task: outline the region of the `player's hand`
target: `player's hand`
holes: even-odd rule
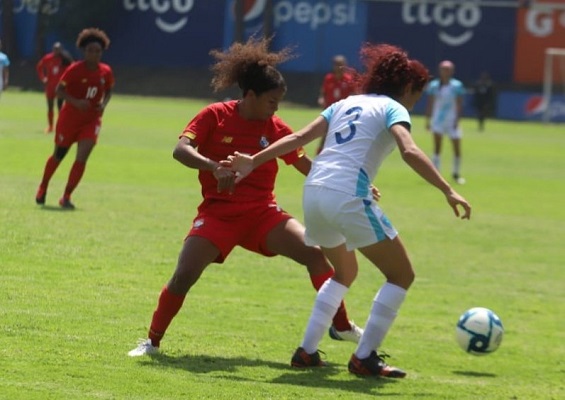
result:
[[[379,189],[376,186],[372,185],[371,184],[370,188],[372,195],[373,199],[378,202],[380,200],[381,196]]]
[[[47,82],[47,78],[43,78],[42,81],[43,84],[46,84]]]
[[[253,170],[253,157],[247,154],[236,152],[235,151],[234,155],[228,156],[228,161],[222,161],[220,165],[230,168],[234,172],[236,176],[235,181],[236,184],[240,182],[244,178],[250,174]]]
[[[450,192],[446,193],[446,199],[449,204],[453,209],[456,216],[462,219],[470,219],[471,213],[471,205],[467,202],[465,198],[464,198],[455,191],[451,190]],[[464,213],[461,215],[459,208],[461,207],[463,209]]]
[[[220,165],[213,171],[213,175],[217,181],[217,192],[220,193],[224,191],[228,191],[230,195],[234,192],[235,182],[236,177],[233,171],[229,168]]]

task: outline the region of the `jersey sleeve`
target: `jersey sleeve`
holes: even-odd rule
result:
[[[61,77],[59,83],[63,85],[64,86],[68,85],[71,82],[76,79],[77,72],[76,74],[78,64],[74,64],[67,68]]]
[[[115,80],[113,72],[111,68],[107,65],[106,65],[104,77],[105,81],[105,90],[111,90],[115,84]]]
[[[179,137],[186,137],[195,142],[197,146],[204,142],[209,133],[213,131],[217,125],[217,118],[215,113],[212,108],[209,106],[201,110],[187,125]]]
[[[411,121],[410,116],[406,108],[397,102],[392,100],[387,106],[385,115],[386,115],[385,123],[388,130],[393,125],[399,123],[406,123],[411,126]]]
[[[333,115],[335,108],[335,104],[337,103],[335,103],[331,105],[324,110],[322,111],[321,116],[329,123]]]

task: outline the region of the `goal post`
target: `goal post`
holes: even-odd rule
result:
[[[544,110],[542,118],[543,122],[549,122],[551,118],[551,101],[555,90],[560,84],[562,88],[565,89],[565,48],[546,48],[545,52],[543,86],[543,98]]]

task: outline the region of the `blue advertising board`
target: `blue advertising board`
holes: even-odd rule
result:
[[[105,60],[115,65],[157,67],[161,66],[172,67],[201,67],[209,65],[211,61],[209,51],[214,48],[222,48],[224,12],[223,2],[219,1],[189,0],[121,0],[117,18],[112,19],[120,23],[105,28],[112,41],[110,50],[105,56]]]
[[[565,95],[561,94],[552,97],[550,103],[546,102],[540,93],[522,92],[501,92],[498,97],[497,114],[498,118],[511,120],[534,121],[541,121],[546,113],[550,122],[565,122]]]
[[[358,54],[360,46],[366,37],[367,3],[363,1],[351,0],[320,0],[316,1],[292,0],[272,0],[272,24],[275,34],[272,45],[274,50],[279,50],[287,46],[291,46],[298,57],[281,65],[280,69],[284,71],[307,72],[324,72],[331,69],[331,61],[334,55],[339,54],[344,55],[352,66],[358,67]],[[263,32],[263,26],[265,19],[266,0],[245,1],[244,20],[244,40],[254,34]],[[235,38],[235,21],[234,0],[227,0],[226,5],[224,32],[224,47],[231,45]]]
[[[411,57],[421,60],[436,76],[436,67],[444,58],[454,62],[456,66],[456,77],[468,84],[476,80],[482,71],[488,71],[494,80],[500,82],[508,82],[512,81],[516,27],[516,9],[505,7],[482,7],[471,1],[447,1],[443,3],[429,3],[406,0],[395,2],[368,2],[369,21],[367,28],[367,40],[376,43],[384,42],[397,45],[407,50]]]

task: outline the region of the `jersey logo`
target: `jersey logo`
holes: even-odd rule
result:
[[[270,144],[268,140],[265,136],[261,136],[259,143],[261,147],[261,148],[265,148],[269,146],[269,144]]]
[[[87,81],[86,77],[85,79],[84,77],[81,81],[81,83],[86,83]]]
[[[204,223],[204,220],[203,219],[199,219],[194,221],[193,228],[197,228],[201,227]]]
[[[228,144],[232,143],[233,139],[233,137],[228,136],[224,136],[221,141],[221,143],[224,143]]]

